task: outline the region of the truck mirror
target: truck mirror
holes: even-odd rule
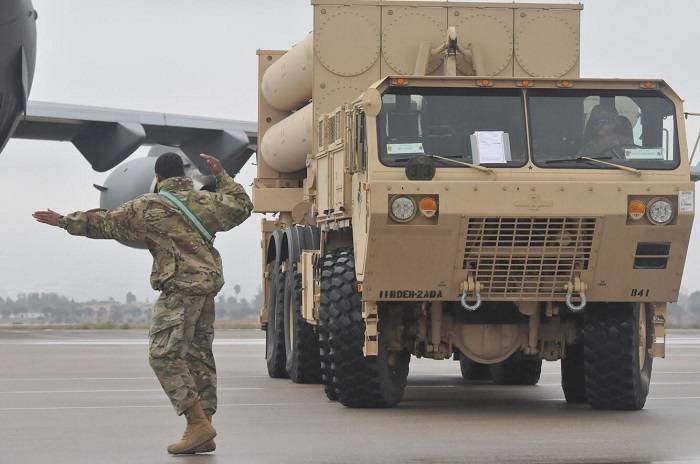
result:
[[[382,99],[381,95],[378,90],[374,88],[371,88],[364,92],[361,98],[361,104],[365,114],[371,117],[376,117],[380,113],[382,106]]]
[[[434,178],[436,171],[435,165],[430,157],[423,155],[419,155],[412,158],[406,165],[405,172],[407,179],[412,180],[431,180]]]
[[[348,163],[349,172],[353,173],[366,170],[367,158],[366,129],[366,117],[364,112],[360,111],[355,111],[353,117],[353,135],[354,137],[352,150],[348,150],[351,156],[350,163]]]

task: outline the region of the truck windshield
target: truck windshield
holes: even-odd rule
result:
[[[522,167],[528,160],[523,95],[519,89],[406,89],[396,88],[383,96],[383,106],[378,118],[378,135],[380,159],[386,166],[402,166],[413,157],[420,155],[434,155],[491,167]],[[444,162],[439,167],[452,168],[463,168],[460,164]]]
[[[528,103],[533,159],[534,163],[542,168],[614,169],[614,167],[583,158],[593,158],[611,163],[638,169],[675,169],[679,164],[679,147],[676,126],[674,105],[658,91],[600,90],[533,90],[528,90]]]

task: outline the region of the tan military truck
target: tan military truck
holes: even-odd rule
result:
[[[682,100],[661,80],[580,79],[579,74],[580,5],[334,0],[313,0],[314,31],[288,51],[259,50],[259,146],[253,196],[256,211],[275,214],[262,222],[263,282],[266,296],[260,320],[267,333],[266,357],[269,375],[306,383],[322,381],[328,397],[350,407],[389,407],[397,404],[403,396],[411,356],[458,360],[465,379],[488,378],[501,384],[533,385],[539,381],[542,360],[561,361],[562,385],[567,401],[604,409],[641,409],[648,394],[653,357],[664,356],[665,303],[677,300],[694,211],[694,187],[690,175]]]

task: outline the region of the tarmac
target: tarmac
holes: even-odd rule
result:
[[[533,387],[508,387],[462,380],[457,362],[413,359],[405,399],[397,408],[386,410],[353,410],[326,399],[321,385],[303,385],[267,378],[262,331],[218,331],[215,351],[219,374],[219,411],[213,420],[219,434],[215,454],[172,458],[165,451],[166,445],[180,437],[185,420],[176,416],[147,364],[146,334],[142,331],[52,331],[0,330],[0,464],[174,463],[178,464],[253,463],[503,463],[700,462],[700,331],[673,331],[668,338],[667,359],[655,359],[652,387],[645,410],[634,412],[595,411],[585,406],[566,405],[560,386],[559,363],[544,363],[541,383]]]

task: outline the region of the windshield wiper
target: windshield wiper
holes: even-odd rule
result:
[[[436,155],[425,155],[430,158],[447,162],[451,162],[462,166],[467,167],[481,171],[490,174],[494,172],[493,169],[461,161],[447,157],[444,157]]]
[[[580,156],[575,157],[549,160],[544,161],[546,164],[550,164],[564,162],[590,162],[597,163],[601,165],[613,167],[622,170],[632,173],[640,177],[642,173],[640,170],[634,168],[613,163],[605,161],[603,160],[614,159],[610,156],[604,157],[598,157]]]

